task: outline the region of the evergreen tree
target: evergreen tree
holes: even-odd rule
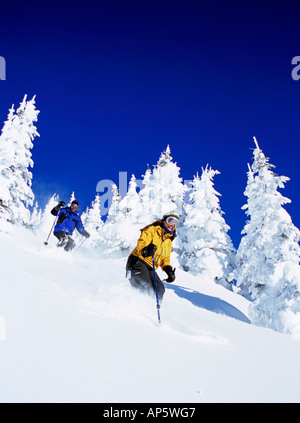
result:
[[[182,212],[183,197],[186,190],[179,175],[179,169],[176,164],[172,162],[169,145],[164,153],[162,153],[156,166],[154,167],[153,172],[148,168],[144,176],[143,181],[144,186],[138,195],[137,190],[136,178],[133,175],[129,185],[129,189],[127,194],[122,200],[116,186],[113,187],[113,197],[112,202],[104,228],[104,237],[103,246],[105,255],[115,255],[117,252],[123,256],[128,254],[133,249],[140,234],[140,229],[158,218],[161,218],[165,212],[172,211],[177,211],[180,215]]]
[[[58,204],[59,200],[59,196],[55,193],[48,201],[41,216],[40,222],[37,228],[38,228],[39,232],[46,238],[46,237],[49,233],[56,219],[51,213],[51,210]]]
[[[0,218],[13,223],[29,224],[30,220],[30,213],[27,206],[33,206],[34,195],[31,189],[32,181],[32,174],[29,170],[29,167],[33,167],[33,161],[31,157],[32,142],[35,136],[39,136],[36,128],[33,123],[37,121],[37,117],[39,112],[35,107],[35,96],[28,102],[26,94],[15,114],[14,106],[10,109],[7,120],[4,124],[0,138]]]
[[[41,208],[40,210],[37,201],[34,206],[33,210],[31,214],[29,224],[31,228],[35,231],[39,226],[41,222],[42,214]]]
[[[118,188],[116,184],[112,184],[112,198],[111,205],[108,211],[107,217],[103,229],[103,237],[102,250],[104,255],[108,257],[109,256],[113,256],[117,252],[118,254],[119,248],[119,243],[117,238],[116,240],[116,232],[114,228],[115,223],[117,222],[120,214],[120,210],[119,206],[121,199],[120,193]]]
[[[117,219],[120,209],[119,204],[120,206],[121,196],[119,190],[116,184],[113,184],[112,187],[112,198],[111,205],[109,209],[106,222],[113,222]]]
[[[139,195],[137,192],[137,185],[135,176],[133,174],[129,184],[128,192],[125,197],[121,199],[118,191],[115,186],[111,209],[110,208],[107,220],[104,226],[104,231],[105,235],[104,240],[104,254],[106,255],[113,256],[117,254],[122,256],[126,256],[133,250],[139,235],[140,226],[139,222],[142,211]]]
[[[90,248],[94,248],[100,246],[103,236],[102,232],[103,230],[103,222],[101,217],[100,196],[101,195],[97,194],[94,201],[92,203],[90,208],[87,208],[86,212],[82,213],[81,219],[85,228],[90,234],[90,238],[86,240],[85,246]]]
[[[143,224],[147,224],[157,218],[161,218],[165,212],[175,211],[180,215],[182,215],[183,209],[183,199],[187,188],[183,183],[179,175],[181,169],[172,160],[170,148],[168,145],[167,148],[161,155],[157,163],[152,172],[148,168],[143,180],[144,187],[140,193],[143,215]]]
[[[141,224],[141,227],[145,226],[154,218],[151,212],[151,205],[153,201],[152,183],[151,181],[152,173],[150,167],[148,167],[145,173],[143,176],[142,184],[143,186],[139,194],[141,210],[140,216],[139,216],[138,220]]]
[[[300,232],[293,224],[290,216],[282,206],[289,203],[289,199],[282,196],[277,188],[283,188],[289,178],[277,175],[271,170],[275,167],[269,163],[269,159],[265,157],[254,137],[255,144],[253,165],[249,169],[247,186],[245,192],[247,203],[243,208],[250,219],[246,224],[242,232],[244,236],[241,241],[237,253],[237,268],[235,272],[237,282],[242,294],[251,296],[254,301],[250,308],[251,316],[253,323],[269,327],[282,332],[300,334],[300,277],[299,260],[300,250],[299,246]]]
[[[130,216],[131,220],[137,222],[140,215],[141,215],[142,211],[142,207],[139,195],[137,191],[137,187],[136,178],[133,174],[129,183],[129,186],[127,194],[120,202],[120,206],[119,207],[122,212],[125,216]]]
[[[70,198],[68,205],[70,208],[71,203],[76,199],[75,196],[75,192],[73,191]]]
[[[231,276],[234,266],[234,255],[235,251],[231,239],[227,233],[230,228],[225,222],[218,198],[220,195],[214,188],[213,177],[220,172],[207,167],[202,172],[201,179],[197,174],[192,183],[192,190],[190,194],[190,203],[185,205],[185,217],[180,239],[180,263],[184,269],[196,275],[202,275],[230,289]]]

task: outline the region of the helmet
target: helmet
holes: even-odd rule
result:
[[[179,216],[178,213],[171,211],[169,212],[168,212],[163,215],[163,217],[164,221],[167,217],[173,217],[177,219],[178,220],[179,220]]]
[[[71,203],[71,205],[75,205],[79,206],[79,201],[75,199],[75,201],[74,199]]]

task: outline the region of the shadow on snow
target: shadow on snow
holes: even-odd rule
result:
[[[165,285],[166,288],[173,290],[176,295],[189,301],[195,306],[201,308],[239,320],[247,323],[251,323],[249,319],[238,309],[225,301],[218,298],[206,295],[190,289],[174,285]]]

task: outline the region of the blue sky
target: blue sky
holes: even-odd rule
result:
[[[300,82],[292,79],[292,58],[300,54],[299,6],[293,2],[260,1],[153,1],[149,2],[88,0],[84,2],[15,2],[1,6],[0,25],[0,55],[6,59],[6,81],[0,81],[0,122],[5,120],[11,103],[17,107],[26,93],[30,99],[36,93],[36,106],[41,111],[37,125],[41,137],[36,139],[33,151],[33,190],[41,206],[55,192],[67,200],[74,189],[82,210],[95,198],[97,181],[108,179],[118,183],[119,171],[134,173],[138,179],[145,173],[148,164],[152,167],[169,143],[174,160],[181,169],[182,179],[189,180],[207,164],[221,172],[215,179],[215,188],[222,194],[221,205],[231,229],[230,234],[237,248],[246,217],[241,207],[247,201],[243,194],[246,184],[247,163],[252,161],[253,136],[257,137],[260,147],[276,168],[277,173],[291,178],[282,193],[293,201],[286,207],[296,226],[300,228],[300,203],[298,191],[300,173],[298,164],[300,129]]]

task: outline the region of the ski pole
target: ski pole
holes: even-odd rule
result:
[[[44,245],[48,245],[48,241],[55,225],[57,221],[58,217],[58,214],[57,217],[55,219],[50,231],[46,241],[45,240]]]
[[[44,245],[48,245],[48,241],[55,225],[58,219],[61,208],[65,205],[65,201],[64,203],[63,201],[59,203],[57,207],[56,205],[55,210],[58,207],[59,209],[57,210],[57,214],[53,224],[46,241],[45,240]]]
[[[88,238],[85,237],[79,245],[78,247],[74,252],[75,255],[77,252],[81,247],[86,240]]]
[[[155,286],[156,295],[157,309],[158,318],[158,322],[161,323],[160,314],[160,307],[158,295],[157,282],[156,278],[155,265],[154,258],[154,254],[152,254],[152,258],[153,270]]]

